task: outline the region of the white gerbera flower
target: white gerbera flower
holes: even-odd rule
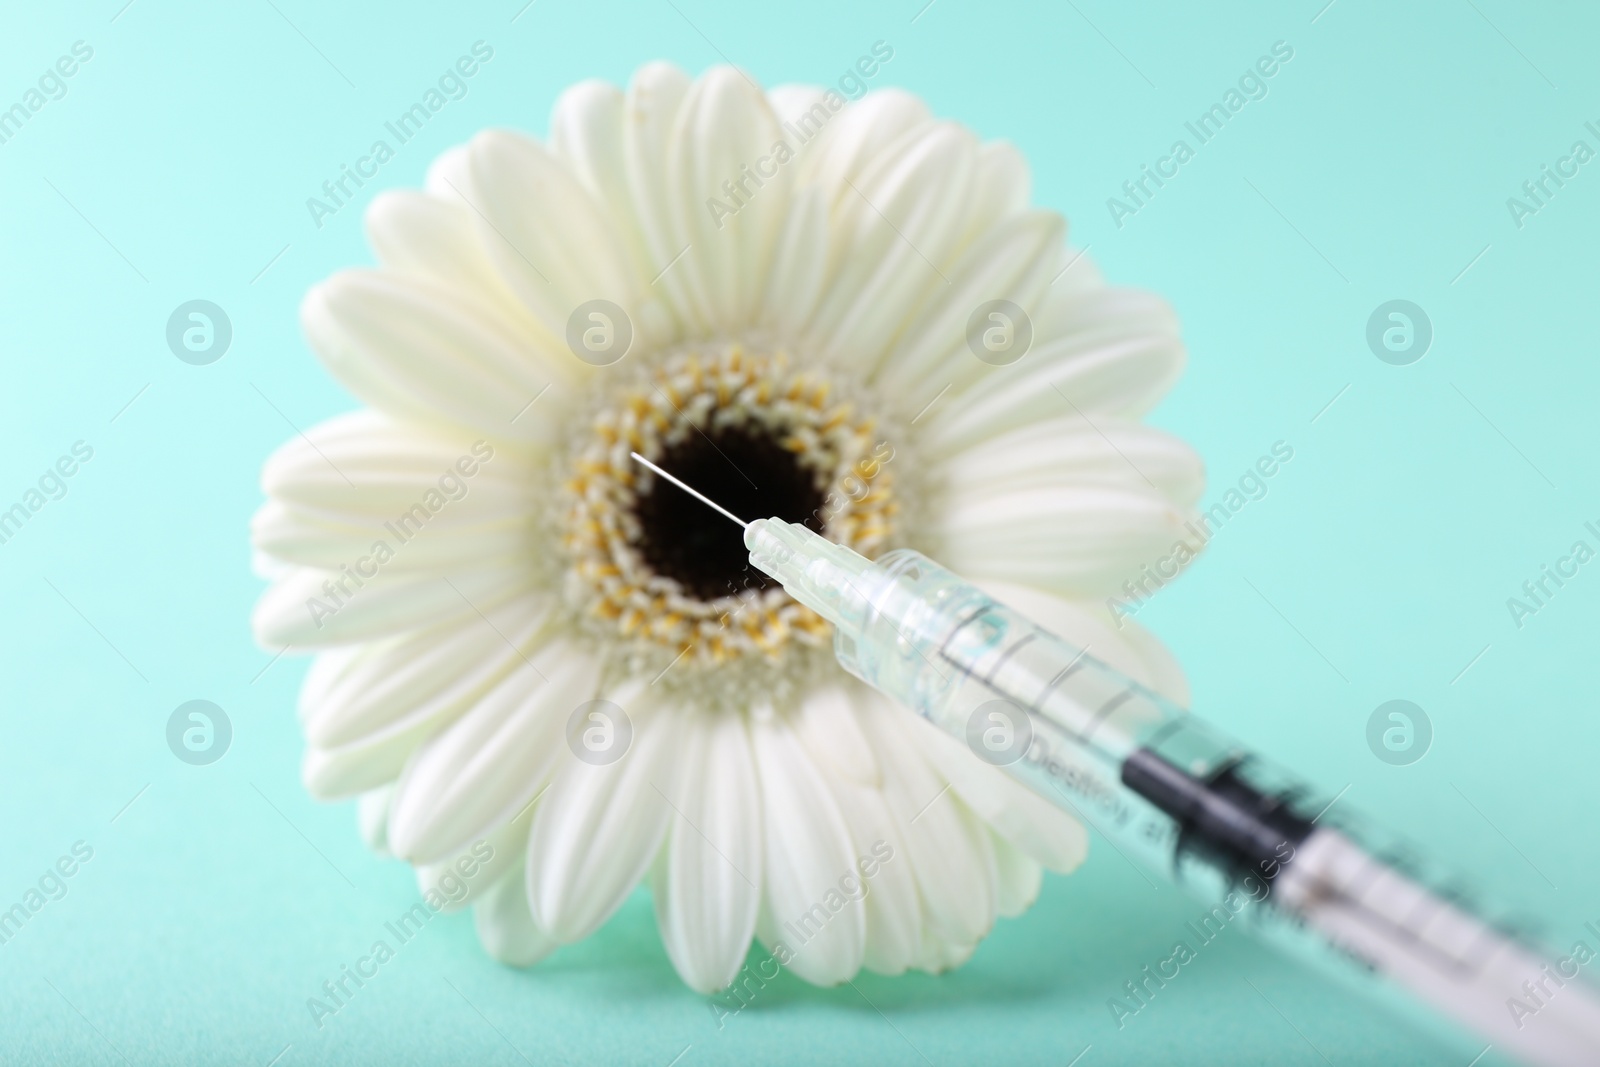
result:
[[[789,86],[763,94],[739,71],[716,68],[696,80],[662,63],[641,68],[628,91],[591,81],[567,90],[553,112],[550,143],[490,130],[435,162],[424,191],[381,194],[366,216],[379,267],[340,273],[309,293],[301,313],[313,349],[367,407],[293,439],[268,461],[253,540],[272,583],[254,617],[263,644],[319,652],[302,691],[306,787],[319,798],[359,796],[368,839],[415,865],[423,886],[475,909],[481,940],[497,958],[524,964],[598,929],[648,872],[665,949],[689,986],[711,992],[735,979],[755,938],[804,980],[836,984],[859,971],[942,970],[965,961],[999,915],[1017,915],[1037,897],[1043,867],[1065,872],[1081,861],[1087,841],[1080,825],[915,716],[867,690],[833,664],[824,623],[749,569],[735,528],[628,461],[636,449],[744,516],[803,521],[871,556],[903,544],[921,549],[1137,679],[1182,699],[1183,678],[1160,645],[1101,606],[1136,568],[1170,550],[1201,491],[1201,467],[1185,445],[1136,423],[1179,374],[1184,355],[1172,312],[1152,295],[1106,288],[1088,260],[1065,248],[1063,219],[1029,207],[1029,175],[1017,151],[931,117],[917,98],[887,89],[848,103],[835,92]],[[988,319],[991,300],[1024,308]]]

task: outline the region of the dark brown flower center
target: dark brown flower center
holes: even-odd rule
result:
[[[758,426],[747,424],[692,434],[664,451],[656,463],[745,520],[776,517],[820,531],[823,527],[824,477]],[[772,581],[750,565],[739,527],[666,480],[657,478],[649,491],[639,495],[633,508],[641,530],[637,547],[647,564],[659,575],[676,580],[688,594],[707,601],[749,589],[766,590]]]

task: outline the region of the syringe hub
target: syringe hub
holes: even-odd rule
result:
[[[774,518],[752,520],[745,529],[744,542],[754,565],[782,584],[789,595],[847,633],[859,633],[867,617],[869,590],[876,586],[873,563],[844,545],[837,544],[803,526]]]

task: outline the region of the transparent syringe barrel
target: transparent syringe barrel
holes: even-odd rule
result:
[[[832,546],[814,560],[808,594],[836,624],[835,651],[841,664],[869,684],[908,705],[1044,795],[1080,815],[1123,854],[1175,880],[1212,907],[1219,924],[1239,913],[1255,932],[1361,988],[1379,973],[1525,1062],[1556,1066],[1600,1063],[1600,999],[1560,963],[1561,953],[1542,954],[1514,932],[1482,918],[1460,879],[1427,864],[1416,850],[1385,836],[1317,790],[1063,639],[1048,632],[920,554],[899,549],[863,569]],[[1526,1016],[1512,1007],[1512,999],[1535,1008]]]
[[[1091,654],[1040,628],[919,553],[901,549],[877,560],[873,571],[855,578],[860,628],[837,626],[834,647],[840,664],[877,689],[890,694],[968,744],[977,755],[1024,779],[1038,792],[1074,810],[1124,850],[1135,849],[1146,864],[1164,871],[1172,867],[1178,842],[1178,825],[1121,782],[1123,764],[1153,739],[1160,740],[1193,772],[1221,765],[1239,750],[1202,728],[1180,708],[1114,670]]]

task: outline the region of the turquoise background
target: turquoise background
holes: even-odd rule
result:
[[[1142,965],[1163,957],[1199,906],[1174,888],[1153,888],[1101,842],[1077,876],[1048,879],[1038,907],[1000,927],[961,971],[818,990],[786,977],[725,1026],[673,976],[642,893],[596,936],[523,973],[490,963],[463,915],[438,918],[319,1032],[304,1001],[417,898],[409,871],[364,851],[349,806],[317,806],[300,789],[294,699],[307,663],[253,645],[247,528],[262,458],[294,431],[354,406],[309,355],[295,313],[307,287],[342,266],[370,262],[354,207],[315,228],[303,202],[479,38],[496,56],[363,191],[417,185],[434,154],[490,124],[543,133],[557,92],[586,76],[624,82],[640,62],[665,57],[695,72],[727,57],[766,83],[830,81],[881,38],[896,54],[874,83],[902,85],[988,138],[1011,138],[1033,163],[1036,202],[1064,213],[1113,281],[1161,291],[1183,316],[1192,364],[1153,421],[1191,440],[1209,464],[1213,502],[1279,439],[1296,453],[1186,576],[1140,613],[1186,664],[1199,711],[1406,833],[1520,904],[1563,947],[1600,915],[1595,808],[1597,562],[1518,630],[1505,601],[1597,521],[1595,249],[1600,163],[1591,163],[1519,230],[1505,201],[1600,119],[1592,6],[1481,0],[1178,4],[921,2],[569,4],[556,0],[424,5],[99,0],[93,4],[8,5],[0,38],[0,102],[10,103],[78,39],[94,57],[0,152],[1,503],[9,505],[80,438],[95,456],[1,551],[0,906],[8,906],[79,839],[94,856],[0,953],[0,1060],[9,1063],[677,1063],[1069,1064],[1462,1064],[1482,1043],[1434,1036],[1229,932],[1119,1033],[1104,1003]],[[1279,39],[1295,57],[1156,197],[1118,229],[1105,203]],[[180,764],[163,739],[171,710],[196,697],[224,706],[235,727],[231,751],[208,768]],[[1433,750],[1411,767],[1380,763],[1364,741],[1368,714],[1393,697],[1416,701],[1433,721]],[[221,362],[197,368],[174,359],[163,338],[170,311],[196,297],[225,307],[235,338]],[[1408,367],[1381,363],[1363,339],[1372,309],[1395,297],[1422,305],[1435,330],[1427,357]]]

